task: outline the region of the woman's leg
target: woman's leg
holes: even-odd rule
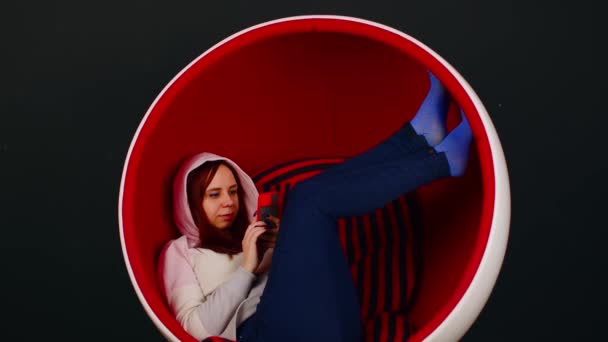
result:
[[[408,124],[380,145],[297,185],[290,193],[283,217],[268,282],[254,319],[254,329],[245,341],[359,341],[362,337],[359,303],[353,281],[340,244],[336,224],[337,217],[364,214],[384,205],[391,200],[434,180],[451,175],[447,155],[448,151],[438,153]]]
[[[314,202],[318,208],[335,219],[340,217],[361,215],[382,207],[388,202],[435,180],[446,177],[463,175],[467,165],[470,145],[473,137],[466,116],[461,112],[462,122],[436,146],[432,147],[419,136],[414,137],[415,133],[408,124],[378,146],[335,167],[331,167],[323,173],[297,184],[292,193],[299,189],[300,194]]]
[[[268,282],[254,319],[254,336],[246,336],[245,341],[359,341],[363,337],[358,299],[350,271],[341,247],[336,226],[336,219],[341,216],[357,215],[369,212],[408,191],[438,178],[449,176],[449,169],[445,156],[424,149],[419,152],[389,161],[350,169],[348,160],[338,173],[333,168],[296,186],[292,191],[285,209]]]
[[[404,165],[393,165],[385,163],[351,171],[345,170],[334,177],[323,177],[318,181],[300,183],[292,190],[283,217],[267,285],[255,316],[255,336],[247,336],[244,341],[263,341],[267,342],[290,341],[319,341],[346,342],[362,340],[361,313],[354,282],[340,244],[336,223],[337,217],[363,214],[371,211],[403,193],[402,183],[398,179],[407,177],[408,170],[416,174],[412,181],[407,183],[407,190],[450,173],[445,158],[424,151],[408,158]]]
[[[281,230],[273,256],[273,260],[267,284],[253,319],[253,329],[249,329],[250,335],[245,337],[243,341],[250,342],[318,341],[345,342],[360,341],[362,336],[361,315],[357,296],[352,277],[340,244],[335,220],[319,211],[315,205],[307,199],[296,195],[290,198],[290,202],[285,209],[281,224]],[[283,230],[292,234],[283,234]]]

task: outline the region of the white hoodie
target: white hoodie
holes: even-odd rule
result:
[[[188,203],[187,194],[187,177],[190,172],[207,161],[226,160],[236,171],[244,193],[243,203],[249,217],[253,218],[257,203],[258,192],[251,178],[231,160],[211,153],[201,153],[190,158],[181,167],[176,176],[174,183],[174,218],[177,227],[183,235],[179,239],[169,241],[161,253],[159,261],[159,274],[166,299],[171,309],[184,329],[194,337],[199,340],[212,336],[220,336],[236,341],[236,329],[239,324],[254,314],[267,280],[267,273],[257,277],[240,266],[242,262],[242,252],[231,258],[226,254],[217,253],[209,249],[200,248],[199,231],[193,220]],[[261,264],[269,264],[273,250],[269,250],[264,256]]]

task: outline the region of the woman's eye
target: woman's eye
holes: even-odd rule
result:
[[[237,190],[231,190],[230,193],[232,195],[236,195],[237,194]]]
[[[214,198],[218,196],[220,194],[216,193],[211,193],[207,195],[210,196],[208,197]]]

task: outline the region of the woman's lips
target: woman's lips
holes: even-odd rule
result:
[[[224,218],[222,219],[228,220],[233,219],[231,218],[235,215],[233,214],[226,214],[224,215],[220,215],[220,217]]]

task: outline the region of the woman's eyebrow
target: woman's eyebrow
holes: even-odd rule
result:
[[[218,191],[222,189],[223,188],[217,187],[216,188],[212,188],[207,190],[206,192],[214,191]],[[229,188],[233,188],[239,186],[236,184],[234,184],[229,187]]]

